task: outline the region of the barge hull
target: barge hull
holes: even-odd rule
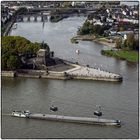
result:
[[[41,114],[31,114],[27,117],[33,119],[41,119],[45,120],[58,121],[68,122],[81,123],[88,124],[103,125],[110,125],[115,126],[119,126],[121,125],[117,122],[116,121],[116,120],[100,119],[96,118],[80,117],[63,116],[57,115]]]

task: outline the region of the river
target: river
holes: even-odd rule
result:
[[[100,53],[101,49],[108,47],[89,41],[81,41],[77,44],[72,44],[70,40],[76,33],[78,27],[82,25],[86,18],[87,17],[69,17],[57,23],[45,22],[45,25],[41,22],[19,22],[17,28],[18,29],[11,30],[10,35],[18,35],[23,36],[34,42],[42,42],[43,40],[49,44],[51,50],[55,52],[55,56],[72,61],[78,61],[80,64],[85,65],[89,64],[90,66],[99,67],[105,70],[120,74],[123,76],[123,83],[109,82],[93,81],[71,80],[66,81],[45,79],[25,78],[2,78],[2,138],[131,138],[138,138],[138,68],[138,64],[131,63],[123,60],[118,60],[114,58],[103,56]],[[12,112],[12,110],[29,110],[35,113],[44,113],[64,115],[90,117],[94,117],[93,113],[96,108],[96,105],[101,105],[102,107],[103,114],[102,118],[113,119],[118,119],[122,121],[122,127],[98,126],[90,125],[59,122],[39,120],[12,117],[4,114],[8,114]],[[49,108],[52,102],[59,108],[58,112],[51,112]],[[76,49],[80,49],[80,56],[75,53]]]

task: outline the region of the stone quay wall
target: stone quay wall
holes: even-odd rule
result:
[[[67,80],[71,79],[86,80],[91,80],[108,81],[116,81],[121,82],[123,77],[117,74],[112,73],[104,71],[103,71],[99,69],[90,68],[77,65],[72,64],[76,67],[65,71],[60,72],[54,71],[37,70],[25,70],[9,71],[2,71],[2,76],[11,77],[16,77],[14,76],[21,77],[38,78],[54,79]]]
[[[1,74],[2,77],[16,77],[17,75],[16,71],[2,71]]]

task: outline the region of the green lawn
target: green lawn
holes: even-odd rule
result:
[[[133,51],[121,50],[103,50],[100,52],[104,55],[108,56],[112,56],[120,59],[124,59],[131,62],[138,62],[139,58],[139,55],[137,51]]]

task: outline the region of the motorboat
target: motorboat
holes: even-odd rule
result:
[[[54,106],[51,106],[50,109],[52,111],[58,111],[58,107]]]

